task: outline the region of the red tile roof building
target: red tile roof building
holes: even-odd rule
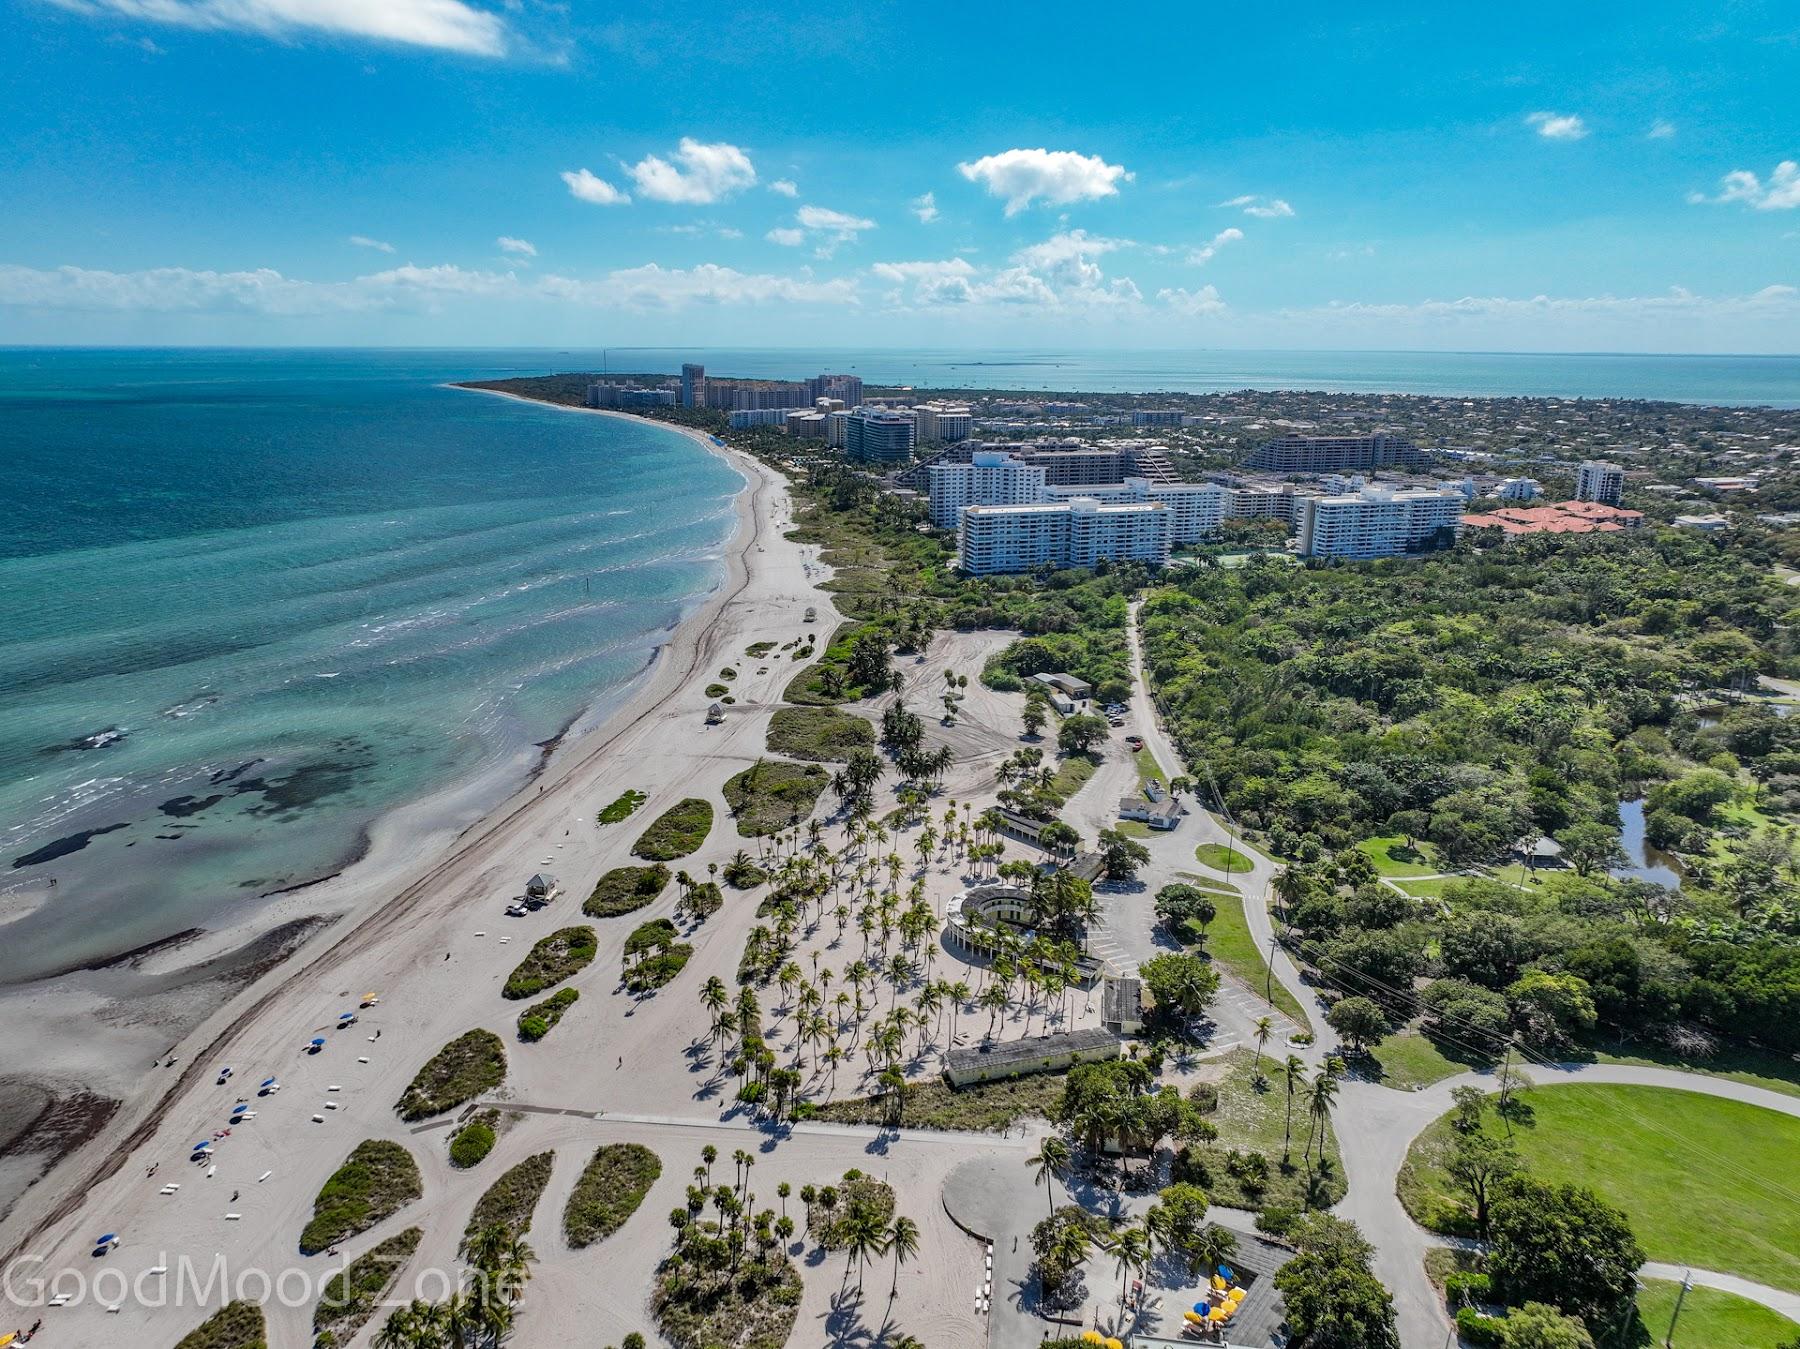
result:
[[[1498,529],[1507,537],[1544,533],[1584,534],[1615,531],[1640,527],[1645,519],[1642,512],[1594,502],[1568,501],[1533,507],[1503,507],[1488,513],[1463,515],[1462,522],[1465,528],[1476,529],[1489,528]]]

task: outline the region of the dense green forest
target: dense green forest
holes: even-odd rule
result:
[[[1800,895],[1787,819],[1800,809],[1800,727],[1746,692],[1761,674],[1793,674],[1793,592],[1721,541],[1670,531],[1638,535],[1524,540],[1492,554],[1464,548],[1425,560],[1313,568],[1200,569],[1150,596],[1142,611],[1147,658],[1174,733],[1240,822],[1292,865],[1281,883],[1286,916],[1307,959],[1346,991],[1371,997],[1397,1025],[1420,1012],[1461,1049],[1474,1052],[1513,1031],[1555,1053],[1586,1037],[1664,1035],[1693,1022],[1733,1037],[1800,1049]],[[1381,884],[1363,842],[1381,835],[1445,871],[1486,871],[1508,862],[1521,842],[1555,838],[1570,869],[1545,877],[1513,866],[1418,899]],[[1618,861],[1618,802],[1643,797],[1650,842],[1679,852],[1688,876],[1679,893],[1607,875]]]

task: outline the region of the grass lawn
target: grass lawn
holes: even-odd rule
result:
[[[1207,843],[1197,846],[1195,853],[1196,860],[1202,865],[1221,872],[1244,873],[1252,870],[1253,862],[1244,853],[1220,843]]]
[[[819,765],[763,760],[731,777],[724,785],[723,794],[733,813],[739,836],[755,838],[788,829],[792,821],[808,819],[830,780],[830,775]]]
[[[422,1237],[422,1228],[411,1227],[378,1244],[352,1262],[328,1282],[314,1313],[313,1328],[315,1339],[329,1333],[333,1343],[348,1344],[380,1306],[383,1296],[416,1249]]]
[[[299,1250],[308,1256],[369,1229],[424,1193],[418,1164],[404,1146],[391,1141],[370,1139],[358,1144],[342,1166],[327,1180],[315,1200],[313,1215],[300,1236]]]
[[[598,813],[597,822],[603,825],[621,822],[630,816],[648,798],[644,792],[633,789],[626,791]]]
[[[1141,785],[1153,780],[1166,788],[1169,777],[1147,746],[1134,752],[1135,763],[1137,767]]]
[[[1178,879],[1212,895],[1222,895],[1239,896],[1243,893],[1237,884],[1212,876],[1203,877],[1194,873],[1178,873]]]
[[[1664,1067],[1705,1076],[1715,1076],[1791,1096],[1800,1096],[1800,1063],[1784,1055],[1755,1049],[1724,1046],[1710,1058],[1700,1061],[1680,1058],[1657,1045],[1639,1047],[1632,1053],[1597,1053],[1594,1061],[1612,1064]]]
[[[266,1324],[262,1308],[255,1302],[240,1299],[227,1304],[179,1342],[175,1349],[263,1349],[266,1343]]]
[[[601,918],[622,915],[646,906],[659,897],[672,878],[669,868],[659,863],[646,867],[628,866],[609,870],[597,882],[589,898],[584,902],[582,911],[588,917]]]
[[[1632,1086],[1571,1084],[1535,1088],[1522,1097],[1534,1113],[1531,1125],[1514,1129],[1520,1158],[1544,1181],[1587,1185],[1626,1212],[1649,1259],[1732,1273],[1780,1288],[1800,1291],[1800,1209],[1780,1187],[1792,1185],[1794,1157],[1800,1156],[1800,1119],[1741,1103],[1678,1090]],[[1415,1219],[1442,1230],[1467,1221],[1460,1201],[1442,1167],[1454,1137],[1447,1117],[1434,1122],[1414,1143],[1397,1185],[1401,1199]],[[1490,1115],[1489,1130],[1502,1126]]]
[[[1051,791],[1064,803],[1081,789],[1093,776],[1100,761],[1095,753],[1069,755],[1060,759]]]
[[[653,821],[633,845],[632,854],[650,861],[671,861],[691,854],[704,843],[713,823],[713,807],[709,801],[699,798],[685,798]]]
[[[899,1121],[904,1126],[942,1130],[996,1131],[1029,1117],[1047,1117],[1061,1104],[1065,1074],[1037,1074],[1031,1076],[953,1088],[936,1079],[906,1085]],[[886,1098],[872,1097],[837,1101],[819,1107],[811,1118],[841,1124],[883,1124],[893,1120],[892,1108]]]
[[[773,713],[768,729],[767,745],[770,752],[799,759],[819,761],[846,761],[855,748],[872,748],[875,742],[875,728],[866,718],[831,707],[781,707]]]
[[[1272,985],[1274,1005],[1304,1029],[1309,1028],[1309,1022],[1301,1005],[1281,983],[1270,979],[1268,965],[1262,950],[1253,940],[1245,918],[1242,898],[1216,893],[1213,897],[1216,914],[1205,935],[1205,950],[1210,959],[1228,970],[1261,998]]]
[[[498,1036],[484,1029],[474,1029],[447,1044],[419,1071],[395,1107],[403,1120],[413,1121],[446,1111],[500,1085],[506,1074],[506,1059],[504,1046]]]
[[[1441,1047],[1425,1036],[1411,1029],[1387,1037],[1373,1048],[1373,1056],[1381,1070],[1381,1085],[1400,1090],[1414,1090],[1487,1064],[1461,1060],[1455,1047]]]
[[[1410,876],[1428,875],[1439,871],[1434,848],[1429,842],[1416,840],[1416,850],[1407,850],[1405,838],[1398,835],[1372,837],[1361,842],[1356,846],[1373,861],[1379,875],[1398,879]]]
[[[1395,883],[1408,895],[1417,899],[1440,898],[1444,895],[1446,888],[1474,878],[1461,876],[1431,878],[1396,878]]]
[[[1225,1060],[1230,1067],[1218,1085],[1218,1106],[1207,1118],[1219,1131],[1215,1143],[1193,1145],[1183,1153],[1203,1168],[1204,1178],[1190,1170],[1185,1176],[1178,1161],[1176,1179],[1191,1179],[1200,1184],[1215,1203],[1256,1210],[1270,1204],[1323,1207],[1339,1201],[1348,1189],[1334,1131],[1327,1127],[1325,1168],[1316,1175],[1301,1160],[1311,1126],[1301,1090],[1293,1096],[1292,1167],[1284,1172],[1282,1162],[1288,1099],[1283,1079],[1274,1071],[1280,1059],[1271,1062],[1266,1053],[1263,1068],[1270,1081],[1266,1090],[1259,1091],[1252,1085],[1255,1057],[1250,1049],[1236,1049]],[[1267,1188],[1255,1193],[1227,1168],[1229,1152],[1259,1152],[1269,1161]]]
[[[653,1151],[636,1143],[601,1145],[583,1171],[564,1211],[564,1233],[569,1246],[580,1249],[611,1236],[630,1218],[661,1173],[661,1161]]]
[[[1139,839],[1144,839],[1152,836],[1152,832],[1148,825],[1134,820],[1120,820],[1112,826],[1115,831],[1127,837]]]
[[[472,1212],[464,1236],[464,1246],[491,1225],[501,1225],[513,1234],[523,1236],[531,1230],[533,1212],[550,1178],[555,1154],[553,1150],[534,1155],[517,1164],[501,1175],[480,1198]]]
[[[1800,1326],[1762,1305],[1719,1290],[1695,1286],[1684,1299],[1672,1343],[1673,1349],[1718,1349],[1722,1345],[1736,1349],[1773,1349],[1800,1333]],[[1637,1299],[1637,1311],[1642,1330],[1636,1344],[1661,1346],[1669,1330],[1679,1288],[1676,1282],[1643,1279]]]

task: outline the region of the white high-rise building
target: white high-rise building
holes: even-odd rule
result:
[[[1396,556],[1437,547],[1446,529],[1453,538],[1466,502],[1457,490],[1400,490],[1368,488],[1358,494],[1304,498],[1299,525],[1299,553],[1303,556],[1369,559]]]
[[[846,425],[845,449],[846,458],[854,462],[889,463],[907,464],[910,460],[916,439],[916,424],[911,414],[862,406],[850,413]]]
[[[1043,500],[1064,501],[1080,496],[1089,496],[1108,504],[1127,502],[1147,502],[1164,505],[1170,514],[1170,539],[1172,546],[1193,543],[1217,534],[1224,518],[1231,513],[1235,492],[1216,483],[1161,483],[1138,477],[1129,477],[1122,484],[1092,487],[1045,487]]]
[[[1139,561],[1161,566],[1169,556],[1169,510],[1156,503],[1103,504],[1089,495],[1061,503],[996,506],[970,506],[963,509],[959,531],[959,565],[966,574],[975,575],[1025,571],[1046,564],[1056,567],[1091,567],[1102,560]]]
[[[1616,465],[1600,461],[1586,461],[1579,466],[1576,481],[1576,499],[1616,506],[1621,505],[1624,483],[1624,471]]]
[[[1041,466],[1029,465],[1003,452],[978,450],[974,452],[969,463],[936,463],[929,467],[930,518],[935,526],[946,529],[957,528],[964,507],[971,505],[1001,505],[1034,504],[1044,499],[1045,471]]]

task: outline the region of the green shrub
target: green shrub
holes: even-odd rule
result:
[[[677,915],[685,914],[696,921],[703,921],[724,906],[722,892],[716,883],[708,881],[692,885],[677,906]]]
[[[710,698],[720,698],[729,693],[729,686],[721,683],[711,683],[704,688],[704,695]]]
[[[647,800],[647,795],[641,791],[632,789],[626,791],[597,814],[597,823],[604,825],[621,822],[635,812]]]
[[[651,866],[627,866],[610,870],[601,877],[583,906],[584,915],[596,918],[618,916],[646,906],[653,902],[669,884],[672,874],[667,866],[658,863]]]
[[[625,968],[623,976],[627,989],[634,993],[650,992],[667,984],[685,967],[693,952],[693,946],[677,941],[678,931],[667,918],[652,920],[641,925],[628,937],[624,949]]]
[[[503,1045],[498,1036],[484,1029],[474,1029],[444,1046],[417,1074],[396,1105],[402,1119],[417,1120],[446,1111],[500,1085],[506,1074],[506,1059]]]
[[[782,761],[760,761],[730,778],[724,785],[723,794],[734,815],[739,834],[745,837],[763,836],[787,829],[793,821],[810,816],[818,799],[829,783],[830,775],[816,764],[795,764]]]
[[[1505,1320],[1486,1315],[1471,1307],[1463,1307],[1457,1311],[1455,1318],[1457,1333],[1465,1344],[1477,1346],[1500,1346],[1506,1343]]]
[[[392,1141],[365,1140],[355,1148],[346,1161],[325,1183],[315,1200],[313,1216],[301,1235],[299,1247],[303,1254],[313,1254],[370,1228],[424,1193],[417,1164],[406,1148]]]
[[[313,1315],[313,1330],[316,1344],[348,1344],[379,1307],[390,1286],[416,1250],[422,1237],[422,1228],[411,1227],[383,1241],[360,1256],[328,1281]]]
[[[688,798],[679,802],[661,815],[646,829],[633,846],[632,854],[651,861],[671,861],[691,854],[704,843],[713,823],[713,807],[709,801],[699,798]]]
[[[812,761],[845,761],[856,748],[872,748],[875,742],[875,728],[866,718],[827,707],[781,707],[772,714],[766,743],[770,752]]]
[[[179,1342],[175,1349],[265,1349],[267,1335],[265,1318],[261,1307],[253,1302],[239,1300],[227,1304]]]
[[[518,1021],[518,1033],[521,1040],[535,1042],[545,1037],[559,1022],[565,1013],[579,998],[579,990],[569,988],[560,990],[549,999],[533,1005],[520,1014]]]
[[[475,1206],[465,1231],[463,1245],[465,1249],[472,1238],[492,1226],[499,1225],[512,1235],[523,1236],[531,1230],[532,1214],[550,1178],[555,1152],[547,1151],[525,1159],[502,1174],[482,1196]]]
[[[1491,1298],[1491,1283],[1488,1274],[1475,1271],[1460,1271],[1450,1275],[1444,1283],[1446,1300],[1453,1306],[1459,1306],[1466,1302],[1488,1302]]]
[[[502,990],[502,996],[510,1001],[532,996],[572,977],[590,963],[597,952],[597,933],[592,927],[581,926],[561,929],[541,939],[508,978]]]
[[[567,1205],[564,1217],[564,1232],[569,1246],[580,1249],[611,1236],[630,1218],[661,1173],[661,1161],[653,1151],[638,1144],[611,1144],[600,1146],[581,1175]]]
[[[450,1143],[449,1155],[453,1168],[468,1169],[480,1163],[492,1150],[497,1140],[496,1127],[498,1111],[481,1111],[455,1132]]]

